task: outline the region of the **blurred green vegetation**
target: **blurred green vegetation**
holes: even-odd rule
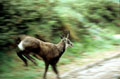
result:
[[[14,37],[16,37],[19,35],[24,34],[34,36],[37,34],[41,37],[40,38],[46,41],[57,43],[60,41],[60,36],[58,36],[68,30],[71,32],[70,38],[73,42],[75,46],[71,49],[69,48],[64,55],[59,64],[61,65],[63,64],[67,64],[73,60],[75,57],[80,58],[83,52],[90,52],[99,51],[105,49],[114,48],[114,45],[119,45],[120,43],[120,39],[117,39],[113,38],[113,35],[118,34],[120,33],[120,10],[119,1],[117,0],[115,1],[119,3],[116,3],[111,0],[0,0],[0,5],[1,9],[0,14],[0,44],[0,72],[4,73],[6,74],[2,74],[0,78],[5,79],[21,79],[18,77],[22,76],[18,73],[22,73],[23,71],[19,69],[14,71],[20,71],[15,73],[19,75],[18,76],[17,78],[14,73],[14,76],[13,73],[12,69],[16,69],[21,65],[21,61],[19,59],[16,61],[17,57],[14,50],[16,48],[11,46],[15,43]],[[29,76],[24,76],[24,78],[22,79],[32,79],[37,75],[41,73],[34,72],[34,74],[28,77]],[[24,73],[28,74],[32,73],[34,67],[31,66],[30,69],[28,68],[29,71],[24,71]],[[44,63],[40,61],[37,62],[41,63],[39,65],[40,68],[44,68]],[[12,74],[7,74],[5,73],[10,73],[12,70]],[[38,67],[34,68],[37,69]]]

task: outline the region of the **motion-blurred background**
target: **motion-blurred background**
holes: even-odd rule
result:
[[[17,49],[15,45],[15,38],[19,35],[23,35],[23,34],[27,35],[36,36],[37,35],[41,39],[45,41],[53,42],[54,43],[58,43],[60,40],[60,35],[64,33],[65,31],[69,30],[71,34],[70,33],[70,38],[74,44],[74,47],[67,50],[64,55],[61,59],[59,63],[59,67],[61,65],[65,65],[70,63],[74,60],[82,58],[82,54],[85,53],[91,53],[92,55],[92,52],[100,51],[108,49],[112,49],[119,45],[120,43],[120,5],[119,0],[0,0],[0,9],[1,7],[0,14],[0,66],[0,79],[36,79],[40,77],[43,73],[44,68],[44,64],[42,61],[38,61],[39,65],[38,67],[35,67],[31,62],[29,67],[27,68],[23,67],[23,63],[17,56],[15,50]]]

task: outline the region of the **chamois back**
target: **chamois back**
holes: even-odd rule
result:
[[[59,55],[59,50],[58,50],[56,45],[52,43],[45,42],[41,41],[40,43],[40,47],[41,51],[40,49],[40,54],[44,57],[49,60],[50,59],[55,57]]]

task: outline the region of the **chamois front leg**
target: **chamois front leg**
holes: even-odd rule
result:
[[[53,70],[57,76],[57,79],[60,79],[58,70],[57,69],[57,65],[55,64],[51,64]]]
[[[43,79],[47,79],[46,76],[49,66],[49,63],[45,62],[45,69],[43,77]]]
[[[27,61],[23,56],[24,51],[21,51],[17,52],[18,57],[25,63],[25,66],[28,66],[28,62]]]

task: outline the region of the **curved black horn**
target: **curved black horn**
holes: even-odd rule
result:
[[[70,35],[70,31],[67,31],[67,37],[68,39]]]
[[[62,34],[60,35],[61,39],[65,37],[65,36],[66,35]]]

